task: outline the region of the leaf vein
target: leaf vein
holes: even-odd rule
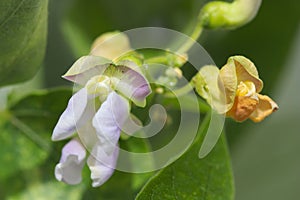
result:
[[[34,29],[30,32],[31,34],[27,36],[27,40],[26,38],[24,38],[23,43],[23,48],[19,48],[19,51],[15,53],[15,55],[12,60],[11,58],[11,63],[14,63],[16,59],[22,55],[22,53],[27,49],[25,48],[29,42],[33,39],[32,35],[34,35],[37,30],[38,26],[39,26],[42,19],[41,18],[42,11],[43,9],[43,5],[41,5],[38,13],[38,16],[35,16],[39,19],[38,20],[35,27],[32,28]],[[10,72],[14,69],[12,68],[8,68],[11,70],[7,70],[6,74],[10,74]],[[9,76],[5,76],[8,78],[9,78]],[[24,1],[26,0],[22,0]]]
[[[26,0],[22,0],[10,14],[0,25],[0,29],[1,28],[15,15],[21,7],[22,5],[25,1]]]

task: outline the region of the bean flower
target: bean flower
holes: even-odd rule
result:
[[[72,138],[63,148],[61,158],[55,169],[55,175],[58,180],[71,184],[78,184],[82,181],[81,172],[86,161],[91,173],[92,185],[96,187],[101,185],[110,178],[116,165],[119,151],[118,142],[123,127],[130,117],[131,102],[138,106],[143,107],[146,105],[146,97],[151,93],[151,89],[147,80],[143,75],[135,63],[127,60],[115,64],[113,61],[121,55],[130,49],[127,37],[123,34],[109,33],[99,37],[94,44],[90,55],[84,56],[77,60],[63,77],[66,79],[82,86],[83,87],[71,97],[65,110],[60,117],[54,129],[52,136],[52,140],[57,141]],[[87,159],[86,148],[92,150]]]
[[[259,77],[258,72],[254,64],[248,59],[242,56],[234,56],[229,58],[227,64],[219,70],[216,66],[206,66],[200,69],[199,73],[194,77],[192,82],[194,85],[198,94],[204,98],[212,107],[220,113],[228,116],[239,122],[241,122],[249,118],[250,119],[255,122],[259,122],[278,109],[278,106],[269,96],[260,94],[263,88],[263,82]]]

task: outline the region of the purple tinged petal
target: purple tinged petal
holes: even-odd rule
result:
[[[146,78],[140,73],[127,67],[121,66],[123,69],[124,74],[120,77],[119,76],[120,80],[115,87],[117,91],[118,91],[135,103],[137,105],[143,108],[146,104],[146,97],[151,93],[151,89],[149,84]]]
[[[93,125],[96,129],[97,135],[101,142],[106,153],[110,154],[116,146],[120,136],[120,132],[123,125],[129,116],[129,104],[127,100],[113,91],[107,98],[107,99],[101,106],[93,119]]]
[[[82,179],[81,172],[85,162],[86,153],[85,149],[79,141],[75,139],[73,139],[64,146],[62,150],[62,155],[59,163],[56,165],[55,170],[55,176],[57,180],[62,181],[69,184],[76,184],[80,183]]]
[[[91,179],[93,180],[92,187],[96,187],[100,186],[108,180],[112,175],[116,166],[118,156],[119,152],[119,147],[115,146],[112,153],[108,154],[105,152],[101,143],[97,143],[99,144],[95,145],[90,156],[87,161],[87,163],[91,171]]]
[[[76,130],[78,123],[79,125],[79,120],[84,116],[83,122],[89,118],[85,115],[83,115],[85,110],[87,106],[88,101],[87,90],[83,88],[73,95],[69,101],[66,109],[62,114],[59,119],[54,129],[52,136],[52,140],[55,141],[65,139],[73,135]]]

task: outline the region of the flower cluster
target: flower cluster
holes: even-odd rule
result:
[[[278,109],[278,105],[269,97],[265,95],[261,95],[260,93],[263,87],[263,82],[259,77],[258,72],[254,64],[248,59],[242,56],[234,56],[229,58],[227,64],[220,69],[214,66],[204,66],[193,79],[193,83],[199,95],[206,99],[211,106],[220,113],[224,113],[235,120],[241,122],[249,118],[255,122],[259,122]]]
[[[60,117],[53,131],[52,140],[57,141],[72,138],[63,148],[61,158],[55,169],[55,175],[58,180],[71,184],[77,184],[81,182],[81,172],[86,162],[91,172],[92,185],[96,187],[101,185],[111,177],[116,166],[119,152],[118,142],[122,132],[132,126],[132,121],[138,121],[138,119],[130,113],[132,103],[143,108],[146,104],[146,98],[151,92],[151,88],[140,67],[139,57],[130,47],[128,38],[123,34],[113,32],[105,34],[97,38],[89,55],[82,57],[76,61],[63,77],[81,86],[81,87],[70,99],[67,107]],[[242,56],[234,56],[229,58],[227,63],[220,70],[215,66],[204,66],[192,80],[192,84],[200,96],[207,100],[213,109],[240,122],[249,118],[255,122],[259,122],[278,109],[277,104],[269,97],[261,94],[263,83],[254,64],[248,59]],[[174,86],[176,82],[182,75],[179,69],[168,68],[165,74],[158,79],[158,83]],[[87,158],[86,149],[91,149],[90,154]]]
[[[69,184],[77,184],[81,182],[81,171],[86,161],[91,173],[92,185],[96,187],[101,185],[112,175],[117,162],[119,149],[118,142],[123,127],[130,118],[130,102],[142,107],[146,105],[146,97],[151,93],[151,89],[147,80],[134,62],[126,61],[115,63],[116,58],[130,50],[129,42],[126,36],[122,34],[110,33],[99,37],[94,44],[90,55],[83,57],[76,61],[66,74],[62,77],[84,87],[74,94],[69,101],[68,106],[59,119],[53,131],[52,140],[56,141],[66,139],[71,137],[72,139],[63,147],[60,162],[56,165],[55,172],[56,178]],[[86,149],[93,149],[86,160]]]

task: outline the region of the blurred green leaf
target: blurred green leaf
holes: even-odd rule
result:
[[[149,142],[148,139],[134,137],[130,137],[130,138],[122,142],[121,143],[121,147],[125,150],[135,153],[144,153],[151,152],[151,147]],[[132,184],[131,186],[134,191],[137,191],[141,189],[141,188],[146,182],[153,174],[154,173],[150,172],[148,173],[132,173]],[[154,165],[154,161],[153,159],[149,159],[142,162],[134,159],[136,158],[135,157],[131,157],[127,158],[124,158],[130,161],[130,164],[134,172],[135,170],[140,171],[140,169],[144,169],[143,165],[147,168],[148,168]]]
[[[31,168],[44,161],[47,157],[52,145],[50,139],[52,130],[59,116],[66,106],[68,100],[72,92],[68,89],[56,89],[58,90],[41,91],[33,93],[25,97],[14,103],[11,103],[8,109],[0,113],[0,141],[1,139],[0,152],[1,155],[0,160],[0,179],[4,179],[10,176],[14,173],[20,170],[26,170]]]
[[[57,181],[53,182],[40,183],[32,185],[26,190],[20,194],[14,195],[6,199],[11,200],[56,200],[60,199],[69,200],[77,200],[81,199],[82,191],[84,187],[82,185],[72,186],[71,187],[63,183],[61,183]]]
[[[37,71],[41,64],[44,56],[46,44],[47,16],[47,10],[48,0],[8,0],[4,1],[0,1],[0,86],[21,82],[32,78]]]
[[[131,187],[132,185],[132,174],[116,171],[115,171],[112,177],[104,184],[101,187],[97,188],[93,188],[91,187],[87,189],[83,195],[82,199],[91,200],[89,199],[108,200],[132,200],[134,197],[134,192]]]
[[[0,179],[2,179],[21,169],[27,169],[31,168],[37,164],[42,162],[47,156],[47,152],[39,147],[35,143],[28,139],[26,135],[12,124],[10,123],[14,123],[19,119],[14,119],[13,122],[6,121],[0,128],[1,132],[0,137],[1,142],[0,151],[1,155],[0,160],[1,165],[0,166]],[[48,142],[42,145],[47,145],[48,149]],[[21,123],[19,120],[17,123]]]
[[[231,170],[230,159],[224,134],[223,135],[211,153],[203,159],[198,159],[198,153],[204,136],[209,124],[209,117],[206,117],[202,124],[195,142],[185,154],[171,165],[163,169],[147,183],[138,195],[136,199],[138,200],[153,199],[189,199],[222,200],[226,199],[227,200],[233,199],[234,193],[233,179]]]
[[[175,98],[170,98],[163,96],[161,98],[162,103],[166,106],[169,106],[173,108],[173,109],[180,110],[182,109],[186,111],[193,112],[198,112],[198,111],[194,106],[194,100],[192,96],[186,95],[181,97],[181,103],[179,104],[177,99]],[[202,113],[206,113],[210,111],[210,107],[202,98],[198,97],[197,98],[199,106],[199,111]]]

